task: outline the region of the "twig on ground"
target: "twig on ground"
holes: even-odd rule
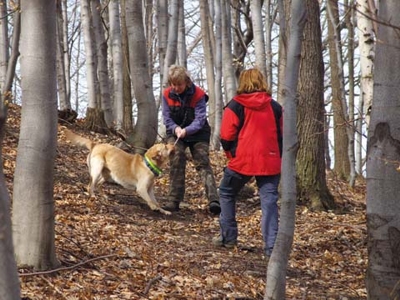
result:
[[[151,287],[154,283],[162,278],[162,276],[161,275],[157,275],[157,276],[151,279],[146,286],[146,287],[143,293],[145,295],[147,295]]]
[[[22,273],[18,275],[21,277],[32,276],[37,275],[41,275],[54,273],[60,271],[70,270],[93,261],[117,256],[117,254],[109,254],[111,255],[107,255],[93,258],[74,265],[67,267],[62,267],[52,270],[35,272],[27,273]]]

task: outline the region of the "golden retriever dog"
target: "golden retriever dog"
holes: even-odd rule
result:
[[[65,131],[66,137],[72,144],[87,148],[90,152],[87,157],[87,163],[91,179],[88,188],[90,197],[94,197],[95,188],[106,181],[112,181],[128,189],[135,189],[142,199],[144,199],[150,208],[155,211],[159,211],[167,216],[172,213],[161,208],[154,195],[154,189],[155,177],[161,173],[161,169],[168,160],[169,156],[174,150],[174,145],[168,144],[155,144],[142,156],[139,154],[130,154],[116,147],[109,144],[97,144],[89,139],[78,135],[67,129]]]

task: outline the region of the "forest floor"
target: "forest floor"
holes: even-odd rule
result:
[[[181,211],[170,216],[151,211],[146,204],[139,201],[136,193],[122,188],[114,184],[104,184],[102,194],[95,200],[89,199],[86,189],[89,179],[85,162],[87,151],[65,143],[63,129],[60,125],[59,130],[54,192],[55,206],[56,253],[61,264],[58,269],[42,272],[19,268],[22,299],[224,299],[263,299],[266,283],[267,264],[263,256],[261,235],[259,226],[260,216],[259,198],[248,189],[238,202],[237,217],[239,225],[239,247],[232,250],[215,248],[210,241],[219,231],[218,218],[208,212],[203,188],[190,160],[187,167],[185,199]],[[364,279],[367,265],[365,203],[365,182],[358,182],[355,188],[350,190],[347,184],[328,174],[328,184],[339,208],[334,212],[313,212],[302,206],[297,206],[294,239],[288,265],[286,281],[286,299],[367,299]],[[6,136],[3,148],[4,170],[9,190],[11,195],[18,139],[20,115],[19,107],[12,105],[9,110]],[[79,119],[70,129],[97,141],[119,144],[118,138],[105,136],[83,131]],[[155,193],[159,201],[164,204],[169,182],[167,168],[161,176],[157,178]],[[221,179],[225,159],[221,152],[212,152],[211,159],[217,182]]]

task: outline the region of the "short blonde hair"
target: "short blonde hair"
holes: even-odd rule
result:
[[[169,67],[168,78],[168,82],[170,85],[173,84],[179,83],[186,82],[187,85],[190,85],[192,82],[190,78],[190,74],[188,72],[185,67],[177,65],[172,65]]]
[[[271,92],[266,81],[264,76],[259,70],[255,68],[250,68],[252,69],[244,70],[240,73],[239,80],[239,86],[237,90],[237,94],[257,92],[262,92],[260,91],[266,92],[271,95]]]

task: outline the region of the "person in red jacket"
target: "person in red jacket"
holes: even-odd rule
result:
[[[189,148],[196,168],[205,187],[209,210],[213,214],[219,215],[220,211],[218,193],[212,168],[211,167],[209,157],[209,148],[211,129],[207,120],[207,111],[206,104],[208,100],[208,95],[199,87],[193,83],[186,69],[182,66],[172,65],[169,69],[168,79],[169,85],[163,92],[162,103],[162,113],[167,135],[168,143],[175,143],[175,151],[170,160],[170,187],[168,195],[168,202],[163,208],[169,211],[179,211],[180,207],[180,202],[184,199],[185,187],[186,149]]]
[[[282,108],[279,103],[273,100],[264,76],[258,69],[253,68],[241,72],[239,79],[239,85],[236,96],[228,103],[224,110],[221,127],[220,137],[222,146],[229,161],[224,171],[223,178],[220,183],[219,192],[221,210],[220,217],[220,234],[212,240],[214,245],[232,248],[237,245],[238,229],[236,218],[236,197],[241,189],[251,178],[255,177],[259,192],[262,214],[261,229],[265,245],[265,253],[267,257],[271,255],[278,229],[278,186],[280,181],[282,146]]]

